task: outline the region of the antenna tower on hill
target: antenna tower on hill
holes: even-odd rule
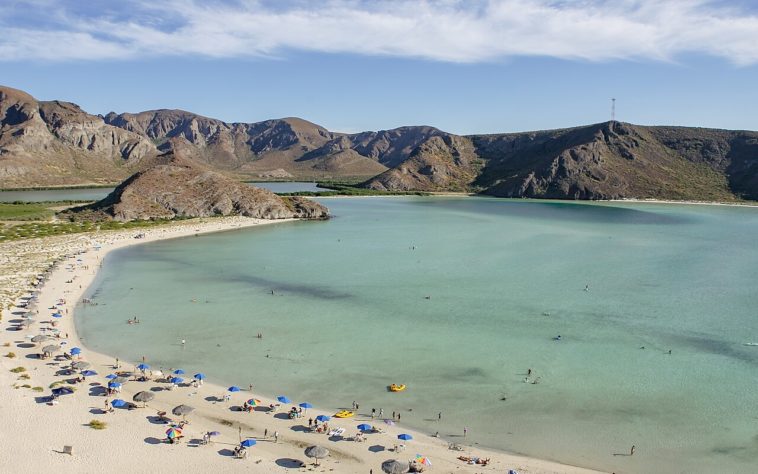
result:
[[[616,100],[617,99],[613,98],[610,100],[612,101],[611,112],[611,120],[612,122],[615,121],[615,110]]]

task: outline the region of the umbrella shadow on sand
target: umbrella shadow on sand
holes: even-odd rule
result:
[[[278,458],[275,462],[278,466],[291,469],[298,469],[303,468],[307,465],[303,461],[295,459],[289,458]]]
[[[146,419],[152,424],[156,424],[163,425],[167,424],[167,422],[158,416],[150,415],[152,416],[147,416]]]
[[[274,415],[274,418],[282,420],[289,420],[290,418],[288,414],[286,413],[278,413]]]
[[[290,430],[297,432],[305,432],[309,431],[309,428],[304,425],[295,425],[289,428],[292,429]]]
[[[368,451],[375,453],[382,452],[386,450],[385,446],[381,445],[373,445],[368,448]]]
[[[145,443],[149,444],[154,445],[162,444],[163,442],[162,440],[154,437],[148,437],[144,439]]]
[[[234,456],[234,451],[230,449],[226,448],[225,448],[218,450],[218,454],[222,456],[226,456],[229,457]]]
[[[94,386],[89,388],[89,396],[101,396],[107,393],[107,389],[105,387],[101,386]]]

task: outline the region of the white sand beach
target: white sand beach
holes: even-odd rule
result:
[[[236,217],[184,221],[149,229],[71,235],[4,243],[0,247],[0,273],[3,304],[0,359],[0,411],[3,421],[0,455],[4,472],[57,472],[62,473],[127,472],[296,472],[381,473],[381,463],[389,459],[408,461],[421,453],[433,462],[426,472],[441,473],[517,472],[522,473],[587,473],[595,471],[537,459],[480,449],[460,440],[461,451],[449,449],[449,442],[405,429],[401,423],[391,425],[371,418],[362,410],[350,419],[330,419],[330,428],[346,428],[342,438],[307,431],[308,419],[322,414],[333,415],[337,410],[308,409],[302,418],[290,419],[285,415],[292,404],[282,405],[275,413],[258,409],[248,413],[230,409],[253,397],[261,400],[263,407],[277,403],[245,388],[231,395],[231,402],[221,400],[228,390],[213,383],[213,373],[207,373],[207,382],[197,387],[183,385],[167,391],[167,382],[130,380],[119,395],[106,397],[101,390],[108,383],[104,376],[114,372],[115,357],[87,350],[87,343],[77,338],[72,311],[94,278],[100,264],[113,249],[146,242],[280,222]],[[73,362],[62,357],[62,351],[45,360],[36,356],[46,344],[61,344],[66,351],[75,346],[82,348],[81,358],[72,359],[87,361],[98,374],[74,385],[75,394],[59,396],[57,405],[48,403],[51,383],[77,378],[77,374],[57,375]],[[32,281],[56,260],[60,261],[39,293],[35,321],[29,328],[14,330],[26,310],[18,306],[33,292]],[[169,425],[157,420],[156,413],[165,410],[176,423],[182,418],[170,415],[172,408],[183,403],[194,407],[179,444],[163,443]],[[105,410],[105,401],[118,398],[131,402],[135,392],[151,391],[156,395],[146,408]],[[304,454],[304,448],[313,445],[325,446],[331,453],[316,466]],[[31,336],[49,332],[53,320],[62,337],[38,345],[30,342]],[[257,444],[248,449],[246,459],[236,459],[231,453],[242,439],[257,439]],[[366,433],[363,443],[352,440],[362,422],[382,428],[382,433]],[[487,466],[469,464],[458,459],[459,455],[491,460]],[[134,366],[142,361],[121,361],[121,370],[140,372]],[[92,419],[107,422],[106,430],[95,430],[87,425]],[[199,444],[204,432],[219,431],[209,444]],[[397,439],[399,433],[410,433],[414,439],[405,442]],[[72,446],[72,455],[62,453],[64,446]],[[60,319],[50,317],[56,310],[64,314]],[[17,367],[25,367],[23,374],[10,372]],[[406,447],[396,453],[394,447],[402,445]],[[297,394],[288,394],[297,404]],[[150,365],[150,354],[146,354],[146,363]]]

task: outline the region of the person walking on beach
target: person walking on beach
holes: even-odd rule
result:
[[[376,410],[377,409],[373,408],[371,410],[371,419],[373,420],[375,418]]]
[[[463,430],[464,436],[465,438],[467,435],[467,429],[465,426]]]
[[[353,411],[356,411],[357,409],[356,401],[353,401],[352,403],[352,407]]]
[[[396,417],[396,413],[394,410],[392,413],[392,419],[394,420]]]
[[[274,434],[275,443],[278,443],[279,434],[278,431],[275,431]]]
[[[379,411],[379,418],[382,418],[383,416],[383,408],[380,408]]]
[[[309,428],[311,428],[313,424],[313,418],[309,418],[308,423]]]
[[[441,421],[442,415],[442,414],[440,411],[438,414],[438,421]]]
[[[634,445],[633,444],[630,450],[630,456],[634,455],[636,446]]]
[[[266,429],[268,428],[264,429],[264,438],[267,438],[268,429]]]

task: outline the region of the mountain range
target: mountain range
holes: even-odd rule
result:
[[[103,184],[113,184],[155,164],[158,157],[174,151],[190,161],[239,180],[272,179],[320,180],[351,179],[370,189],[392,191],[452,191],[475,192],[496,196],[571,199],[647,198],[709,201],[758,200],[758,132],[663,126],[642,126],[614,121],[566,129],[529,132],[460,136],[423,125],[351,134],[334,132],[300,118],[276,119],[253,123],[229,123],[180,110],[164,109],[134,113],[91,115],[72,102],[39,101],[23,91],[0,86],[0,188]]]

